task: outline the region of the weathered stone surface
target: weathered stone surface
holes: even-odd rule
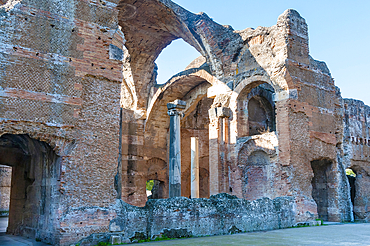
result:
[[[260,230],[267,230],[292,227],[295,223],[295,210],[294,199],[286,197],[277,198],[273,200],[265,198],[254,201],[249,201],[226,194],[219,194],[208,199],[200,199],[176,198],[153,200],[149,200],[144,208],[135,207],[124,203],[120,203],[108,209],[118,214],[117,218],[110,222],[111,225],[121,221],[126,224],[120,235],[121,239],[126,241],[135,242],[146,239],[154,239],[158,237],[178,238],[185,237],[213,235],[228,234],[239,232],[246,232]],[[108,242],[109,236],[101,234],[95,234],[79,242],[92,245],[102,242]],[[113,233],[112,236],[117,235]]]
[[[285,10],[274,26],[236,31],[229,26],[217,24],[204,13],[193,14],[169,0],[76,0],[72,1],[50,0],[8,0],[0,3],[0,164],[13,168],[10,200],[20,207],[10,209],[9,233],[34,237],[54,245],[69,245],[80,241],[82,246],[110,240],[111,236],[118,237],[124,242],[160,236],[174,236],[209,235],[288,227],[300,222],[312,221],[319,217],[333,221],[369,221],[370,109],[361,102],[342,98],[326,64],[315,60],[309,54],[308,26],[296,10]],[[181,142],[175,142],[181,156],[181,174],[177,178],[181,183],[181,196],[191,196],[191,138],[196,136],[199,140],[199,199],[192,200],[182,197],[166,200],[169,196],[170,175],[168,168],[170,161],[169,149],[174,146],[169,137],[170,120],[167,105],[177,99],[185,102],[183,118],[177,124]],[[156,84],[157,69],[154,62],[164,48],[177,38],[183,39],[203,55],[162,86]],[[0,176],[1,206],[8,203],[2,196],[9,193],[9,172],[2,172]],[[155,180],[156,187],[149,202],[145,191],[147,180]],[[345,171],[349,167],[358,175],[349,182]],[[29,166],[24,159],[33,162]]]
[[[12,168],[13,167],[5,166],[0,166],[0,216],[9,216],[10,195],[11,189]]]
[[[345,115],[344,120],[343,151],[344,151],[343,164],[344,168],[350,168],[357,174],[353,181],[354,185],[352,188],[353,200],[353,207],[354,219],[367,222],[370,222],[370,189],[369,185],[370,179],[370,107],[360,101],[351,99],[344,99],[344,111]]]

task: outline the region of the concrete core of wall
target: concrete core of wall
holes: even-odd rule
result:
[[[259,199],[254,201],[248,201],[224,193],[212,196],[208,199],[201,198],[197,199],[189,199],[184,197],[165,199],[149,200],[143,208],[132,206],[123,202],[118,200],[115,206],[110,208],[110,210],[115,210],[118,216],[114,219],[110,221],[109,233],[94,234],[80,241],[80,245],[94,245],[100,242],[108,242],[111,236],[119,236],[122,242],[130,243],[145,239],[152,239],[164,237],[173,238],[195,237],[213,235],[231,234],[243,232],[278,229],[291,227],[295,225],[295,210],[294,199],[291,197],[280,197],[273,200],[266,198]],[[78,217],[75,213],[74,217]]]

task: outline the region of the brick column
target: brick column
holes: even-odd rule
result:
[[[181,148],[180,119],[182,115],[182,112],[177,110],[185,109],[186,105],[186,102],[179,100],[175,100],[175,101],[167,104],[168,112],[169,117],[170,115],[170,123],[169,146],[169,197],[181,197]]]
[[[228,181],[228,172],[227,157],[229,142],[229,119],[231,115],[231,110],[226,107],[218,107],[216,108],[211,108],[209,111],[210,122],[209,129],[209,170],[210,174],[209,178],[210,184],[210,195],[214,195],[220,193],[227,193]]]

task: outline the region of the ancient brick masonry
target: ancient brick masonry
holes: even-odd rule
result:
[[[353,170],[356,174],[356,178],[355,178],[351,193],[354,207],[354,215],[357,220],[368,222],[370,221],[370,203],[369,176],[370,172],[369,168],[370,156],[370,107],[360,101],[351,99],[345,99],[343,100],[345,110],[343,144],[344,155],[342,159],[344,166]]]
[[[369,177],[370,109],[360,101],[342,98],[325,63],[314,60],[309,54],[308,29],[306,22],[295,9],[285,11],[274,26],[236,31],[229,26],[218,25],[204,13],[194,14],[168,0],[16,0],[0,1],[0,136],[0,204],[3,211],[10,205],[8,233],[36,238],[54,245],[92,244],[113,238],[122,242],[164,236],[209,235],[290,227],[295,223],[320,218],[330,221],[369,221],[370,204]],[[202,54],[182,72],[173,76],[165,85],[157,85],[155,60],[164,48],[180,37]],[[167,105],[178,99],[187,103],[179,114],[180,120],[177,146],[181,146],[181,195],[188,198],[169,198],[169,176],[170,122]],[[192,152],[191,141],[194,137],[198,139],[197,155],[199,166],[199,182],[191,181]],[[146,182],[154,179],[153,199],[147,199]],[[350,167],[356,174],[356,179],[348,179],[345,172]],[[200,199],[189,199],[196,186]],[[220,227],[205,228],[211,221]]]

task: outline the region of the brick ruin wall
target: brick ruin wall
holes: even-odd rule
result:
[[[370,222],[370,188],[369,190],[370,175],[370,107],[360,101],[351,99],[344,99],[344,127],[343,146],[344,152],[343,161],[345,168],[351,169],[357,174],[354,183],[354,195],[353,208],[355,220]]]
[[[296,221],[306,221],[322,216],[332,221],[351,221],[351,205],[345,168],[351,167],[357,174],[356,185],[355,218],[368,221],[368,176],[369,111],[367,106],[355,101],[343,100],[325,63],[317,61],[309,56],[307,23],[296,11],[289,10],[280,16],[276,26],[234,31],[231,27],[218,25],[204,14],[192,15],[169,1],[148,1],[147,5],[139,1],[73,1],[10,1],[0,9],[0,57],[0,136],[27,135],[31,138],[48,144],[57,156],[56,166],[60,175],[49,187],[53,199],[45,200],[54,215],[39,219],[29,227],[31,236],[58,245],[69,245],[88,237],[86,244],[102,240],[115,233],[127,240],[136,236],[152,237],[178,227],[174,224],[161,225],[163,218],[187,218],[181,231],[188,235],[224,234],[230,230],[243,231],[289,227]],[[212,187],[210,164],[219,163],[219,190],[241,198],[223,201],[207,200],[194,201],[190,199],[147,201],[145,185],[151,179],[167,182],[167,138],[169,123],[166,104],[176,99],[186,100],[189,106],[182,121],[183,153],[183,195],[189,197],[190,191],[189,172],[190,159],[188,142],[190,137],[200,137],[203,197],[207,197],[212,194],[207,184]],[[207,63],[197,62],[160,89],[156,88],[152,73],[156,56],[170,41],[180,37],[200,50]],[[265,96],[271,102],[276,114],[274,131],[248,136],[248,104],[252,96]],[[209,119],[208,108],[223,108],[230,110],[230,117],[221,120],[229,126],[226,144],[212,138],[219,128],[215,127],[218,119]],[[168,30],[155,32],[143,24],[152,8],[168,26]],[[234,222],[220,223],[223,227],[194,230],[195,222],[205,227],[225,213],[217,208],[228,204],[232,207],[224,215]],[[178,25],[182,21],[204,41],[201,46]],[[233,212],[254,221],[248,228],[243,226],[247,222],[232,217]],[[273,94],[265,95],[263,91],[254,89],[262,84],[272,87]],[[200,221],[195,218],[204,205],[210,210],[203,210],[207,219]],[[286,211],[287,220],[281,226],[278,214]],[[327,186],[327,193],[322,194],[314,188],[321,185]],[[259,200],[251,203],[241,199],[257,199],[263,197],[276,200]],[[264,214],[269,216],[270,223],[263,224]],[[133,218],[132,224],[125,223],[127,216]],[[51,227],[44,230],[45,221],[50,222]],[[186,20],[173,18],[173,12]],[[165,204],[170,202],[168,211],[164,211]],[[286,198],[276,197],[291,196],[295,203]],[[322,203],[322,196],[327,196],[328,200]],[[213,97],[211,92],[221,88]],[[318,204],[323,208],[318,214]],[[112,221],[118,222],[116,229]],[[192,207],[189,212],[184,206]],[[46,167],[39,167],[42,173]]]
[[[151,200],[142,208],[133,206],[117,200],[117,203],[107,208],[88,208],[72,209],[65,215],[68,219],[71,227],[74,224],[80,224],[81,230],[93,221],[99,223],[100,218],[112,218],[113,213],[115,218],[110,221],[109,229],[110,233],[96,233],[79,241],[80,245],[94,245],[100,242],[108,242],[111,236],[115,236],[120,237],[121,242],[129,243],[147,239],[153,239],[162,237],[173,238],[180,238],[228,234],[261,230],[268,230],[292,227],[296,222],[294,218],[295,210],[295,204],[293,199],[288,197],[277,198],[273,200],[266,198],[253,201],[249,201],[241,199],[225,194],[220,194],[207,199],[198,199],[178,198]]]
[[[0,135],[11,134],[26,134],[33,138],[49,144],[60,160],[60,174],[52,189],[51,213],[55,215],[54,220],[49,222],[50,232],[44,233],[41,228],[42,221],[36,218],[30,228],[34,231],[32,236],[53,244],[59,244],[60,230],[59,218],[69,207],[92,206],[107,206],[115,201],[117,194],[112,181],[117,172],[120,100],[122,77],[122,61],[109,58],[111,45],[123,47],[123,35],[117,27],[117,12],[115,2],[101,2],[71,1],[10,1],[0,9],[1,42],[0,42],[2,71],[0,75]],[[88,236],[96,231],[87,232]]]

